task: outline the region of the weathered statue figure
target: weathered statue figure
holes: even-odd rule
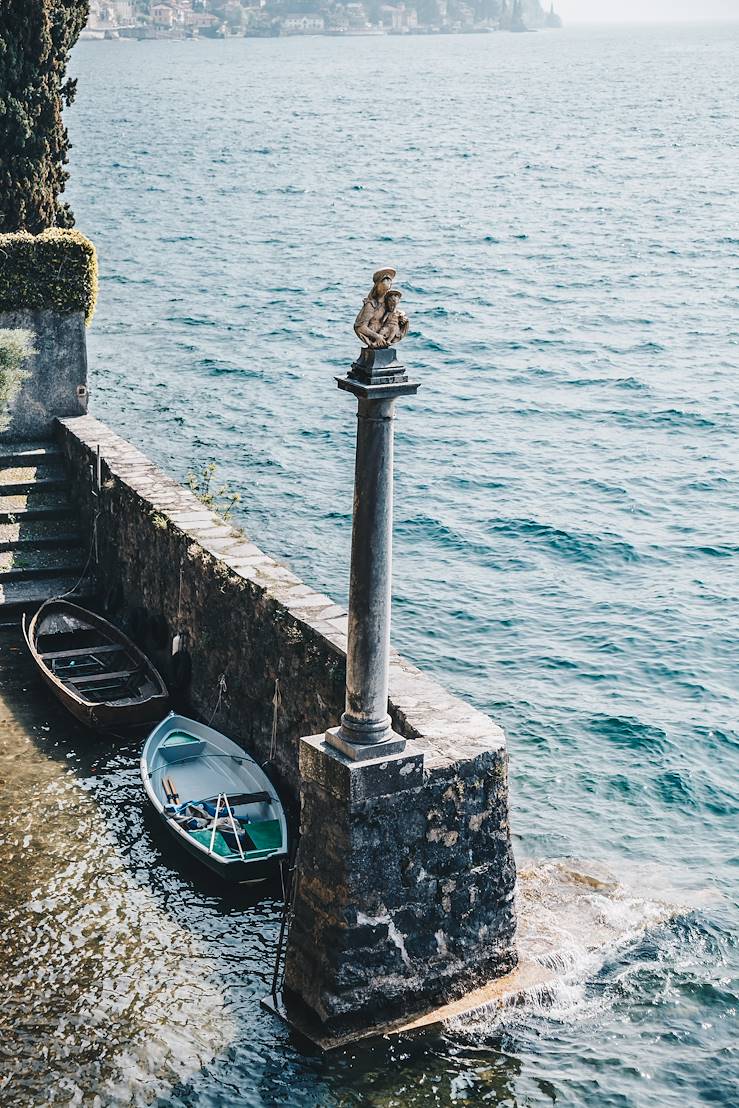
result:
[[[402,311],[398,310],[398,304],[403,292],[396,289],[390,289],[385,296],[385,304],[386,310],[380,327],[379,334],[386,342],[386,346],[392,346],[405,338],[409,327],[409,319]]]
[[[354,328],[356,334],[366,346],[372,349],[383,349],[405,337],[408,327],[408,321],[404,314],[397,311],[397,299],[401,294],[396,290],[390,290],[396,273],[395,268],[387,267],[376,271],[373,276],[373,286],[369,294],[364,300],[363,305],[355,321]],[[389,302],[388,295],[392,298]]]

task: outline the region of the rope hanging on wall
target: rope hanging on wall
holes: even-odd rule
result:
[[[269,756],[267,762],[274,763],[277,747],[278,713],[281,706],[282,700],[279,681],[276,677],[274,692],[272,700],[273,710],[271,737]]]
[[[220,708],[224,696],[227,695],[227,686],[225,673],[220,673],[218,681],[218,695],[216,703],[208,723],[211,724]]]

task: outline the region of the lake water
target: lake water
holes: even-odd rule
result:
[[[41,1013],[24,1038],[28,1103],[45,1103],[49,1084],[103,1104],[395,1106],[470,1104],[663,1108],[737,1104],[737,802],[739,599],[737,262],[738,28],[690,27],[455,37],[80,44],[73,55],[80,95],[67,115],[73,143],[69,200],[101,254],[100,304],[90,335],[94,410],[180,478],[215,459],[221,478],[243,494],[238,520],[259,544],[341,602],[346,596],[354,432],[353,403],[333,385],[358,349],[350,327],[375,267],[394,263],[412,327],[402,353],[424,388],[402,404],[398,423],[394,640],[399,649],[506,726],[510,744],[513,828],[522,881],[522,930],[558,967],[559,985],[516,1008],[413,1041],[350,1050],[326,1059],[302,1050],[256,1004],[270,973],[279,905],[227,898],[183,873],[143,816],[133,751],[84,749],[81,735],[39,736],[34,751],[60,801],[60,835],[74,838],[67,883],[53,866],[17,909],[24,970],[15,1001],[36,990]],[[39,910],[71,902],[72,948],[52,917],[29,945]],[[41,1030],[59,1019],[54,1048],[39,1067]],[[90,830],[83,847],[73,833],[79,821]]]

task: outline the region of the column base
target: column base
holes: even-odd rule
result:
[[[327,745],[336,749],[353,761],[360,761],[373,760],[387,756],[402,753],[406,746],[406,739],[391,730],[388,736],[377,742],[359,743],[350,741],[345,736],[340,726],[326,730],[325,741]]]

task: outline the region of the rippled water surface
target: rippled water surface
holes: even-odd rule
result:
[[[739,387],[737,383],[737,28],[687,28],[445,38],[80,44],[74,57],[80,96],[68,115],[73,141],[70,194],[80,226],[96,240],[102,268],[99,308],[90,336],[95,411],[180,477],[214,459],[223,478],[243,493],[240,521],[261,545],[342,602],[346,593],[354,429],[352,403],[332,383],[356,353],[350,325],[376,265],[395,263],[412,323],[403,354],[424,388],[403,404],[399,423],[394,640],[403,651],[501,722],[509,733],[514,827],[521,877],[522,942],[555,971],[555,983],[518,1007],[428,1036],[321,1057],[301,1051],[255,1002],[266,990],[277,927],[278,899],[228,898],[179,867],[143,813],[134,750],[92,745],[44,701],[47,723],[21,726],[22,771],[1,754],[18,791],[4,806],[3,838],[11,844],[10,939],[0,954],[21,1036],[6,1052],[17,1084],[0,1088],[2,1102],[155,1103],[163,1105],[569,1105],[664,1108],[737,1103],[736,1017],[737,721],[739,714]],[[23,715],[24,697],[41,697],[30,678],[5,709]],[[51,812],[39,842],[30,816],[42,802]]]

